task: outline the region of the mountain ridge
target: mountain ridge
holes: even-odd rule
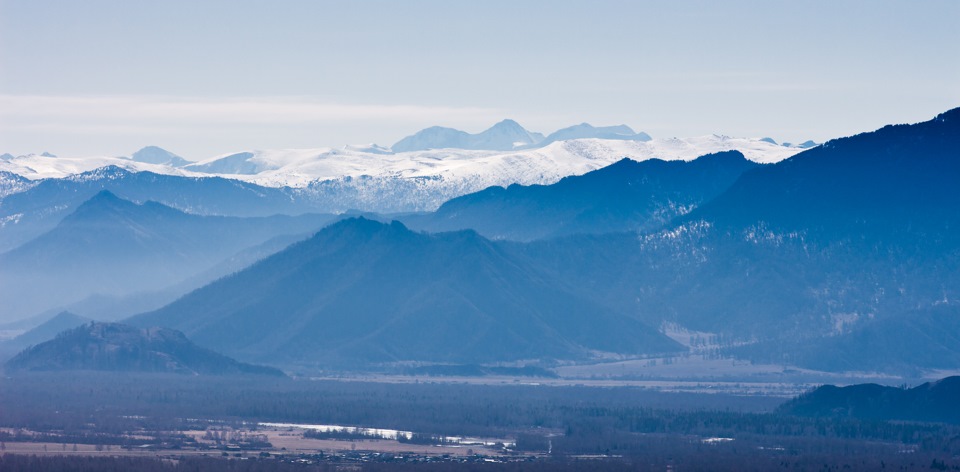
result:
[[[135,161],[150,164],[165,165],[173,167],[182,167],[191,163],[191,162],[173,153],[159,147],[153,145],[144,147],[132,154],[131,158]]]
[[[362,218],[350,218],[339,222],[241,272],[196,291],[160,310],[129,319],[136,325],[164,324],[184,331],[200,342],[241,358],[297,363],[313,358],[335,366],[351,360],[374,364],[399,361],[484,362],[558,357],[565,358],[589,356],[590,350],[636,352],[680,350],[679,346],[650,327],[569,294],[538,271],[471,230],[431,235],[414,232],[398,222],[386,224]],[[260,316],[265,310],[275,314],[269,323]]]
[[[279,216],[256,218],[221,217],[192,215],[156,202],[135,203],[121,198],[107,190],[101,190],[65,217],[52,229],[9,251],[0,253],[0,297],[6,301],[0,311],[0,316],[8,319],[14,316],[24,317],[81,300],[95,294],[122,295],[148,290],[162,289],[198,274],[246,249],[281,235],[316,231],[332,219],[331,215]]]
[[[478,134],[471,134],[457,129],[438,126],[426,128],[402,139],[390,147],[395,152],[405,152],[450,148],[470,150],[510,151],[524,146],[535,145],[544,139],[542,134],[528,131],[515,121],[511,119],[504,119]]]
[[[283,376],[283,372],[270,367],[241,363],[210,350],[197,346],[186,338],[181,332],[162,328],[135,328],[117,323],[92,322],[63,332],[53,339],[27,348],[5,363],[4,368],[8,372],[91,370],[133,372],[172,373],[192,375],[251,375]]]
[[[832,385],[824,385],[802,395],[782,405],[778,412],[800,416],[828,417],[833,416],[879,420],[924,421],[960,423],[960,404],[956,400],[960,395],[960,377],[954,376],[930,382],[909,389],[869,384],[861,384],[839,387]]]
[[[566,177],[551,185],[495,187],[449,200],[433,213],[412,216],[400,218],[415,228],[434,232],[472,228],[489,238],[526,241],[579,233],[599,233],[625,231],[648,231],[657,228],[725,190],[744,172],[756,166],[736,150],[702,156],[692,161],[668,161],[650,159],[639,162],[625,158],[606,167],[578,176]]]

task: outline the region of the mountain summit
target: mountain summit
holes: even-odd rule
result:
[[[162,372],[198,375],[221,375],[254,374],[274,376],[283,376],[282,372],[273,368],[242,363],[195,345],[180,332],[162,328],[148,328],[140,329],[121,324],[91,322],[60,334],[52,340],[28,348],[6,363],[6,369],[12,371],[52,371],[75,370]]]
[[[329,216],[312,215],[245,218],[194,215],[151,201],[140,204],[121,198],[109,190],[102,190],[80,205],[49,231],[0,256],[0,318],[28,315],[83,299],[92,294],[121,295],[138,291],[164,288],[202,273],[241,251],[263,243],[275,237],[316,231],[329,220]]]
[[[626,125],[599,127],[595,127],[587,123],[580,123],[582,124],[572,126],[555,131],[546,137],[539,145],[545,145],[557,141],[592,138],[597,139],[610,139],[636,141],[650,141],[651,137],[647,134],[642,132],[638,133]]]
[[[683,348],[651,327],[572,294],[530,263],[470,230],[432,235],[412,232],[399,222],[388,224],[358,218],[341,221],[243,271],[198,290],[160,310],[129,319],[138,326],[163,325],[182,330],[200,343],[242,359],[287,363],[309,363],[329,366],[410,361],[476,363],[546,358],[566,359],[590,357],[596,351],[635,353],[676,351]]]
[[[583,175],[567,177],[552,185],[493,187],[448,201],[432,214],[410,215],[403,219],[412,227],[433,232],[472,228],[488,238],[524,241],[580,233],[595,234],[622,231],[653,230],[718,195],[728,188],[745,172],[758,166],[735,150],[703,156],[693,161],[667,161],[651,159],[640,162],[626,159]]]
[[[192,163],[177,155],[156,146],[147,146],[134,153],[131,157],[134,161],[151,164],[167,165],[173,167],[181,167]]]
[[[431,149],[450,148],[474,150],[497,150],[506,151],[535,144],[543,140],[543,134],[530,132],[513,120],[507,119],[494,125],[490,128],[478,134],[471,134],[455,129],[436,126],[422,130],[415,134],[404,138],[392,146],[393,152],[405,152]]]

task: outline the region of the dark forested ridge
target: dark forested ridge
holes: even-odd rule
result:
[[[729,187],[743,172],[758,166],[735,150],[700,157],[690,162],[653,159],[638,162],[626,158],[607,167],[579,176],[567,177],[552,185],[493,187],[448,201],[434,213],[406,217],[402,220],[413,228],[434,231],[472,229],[489,238],[524,241],[580,233],[594,234],[635,230],[647,231],[659,228],[672,219],[713,198]]]
[[[822,386],[781,406],[779,411],[786,414],[819,417],[847,417],[867,419],[942,422],[960,424],[960,377],[955,376],[923,384],[913,388],[901,388],[884,386],[873,384],[863,384],[840,387],[829,385]]]
[[[273,368],[242,363],[195,345],[178,331],[162,328],[136,328],[116,323],[103,323],[91,322],[57,335],[54,339],[29,347],[8,361],[4,366],[7,372],[88,370],[96,371],[161,372],[167,373],[217,375],[257,374],[261,375],[282,376],[282,372]]]
[[[929,121],[915,124],[891,125],[875,131],[833,140],[774,165],[761,167],[748,172],[726,192],[682,218],[682,221],[710,221],[725,230],[737,230],[762,223],[777,233],[802,232],[808,240],[827,241],[849,240],[869,248],[877,245],[903,248],[909,254],[956,248],[960,239],[955,229],[960,221],[960,195],[956,183],[960,177],[960,107],[941,114]]]

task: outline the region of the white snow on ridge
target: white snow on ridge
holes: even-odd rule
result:
[[[202,174],[192,173],[168,166],[138,162],[126,157],[91,156],[87,157],[47,157],[35,154],[29,154],[8,159],[0,160],[0,171],[10,172],[32,180],[51,178],[63,178],[100,168],[110,166],[116,166],[132,172],[138,172],[147,171],[161,174],[187,176],[205,176]]]
[[[692,138],[655,139],[647,142],[603,139],[581,139],[556,142],[541,148],[516,151],[497,151],[445,149],[397,153],[369,152],[361,147],[271,150],[251,151],[252,156],[247,160],[257,168],[256,174],[236,173],[217,174],[266,186],[304,187],[312,182],[359,176],[405,178],[438,177],[444,180],[483,180],[491,185],[528,184],[550,184],[567,175],[577,175],[609,165],[625,157],[640,161],[651,158],[691,160],[705,154],[738,149],[750,160],[762,163],[778,162],[803,150],[798,148],[789,148],[753,139],[711,135]],[[232,153],[195,164],[210,165],[218,160],[237,155]]]
[[[580,174],[612,163],[625,157],[640,161],[651,158],[692,160],[704,154],[739,149],[748,159],[762,163],[777,162],[804,150],[771,144],[757,139],[710,135],[701,137],[656,139],[647,142],[603,139],[582,139],[554,142],[542,148],[516,151],[498,151],[446,149],[391,153],[388,149],[374,145],[345,146],[340,148],[258,150],[224,154],[180,168],[139,162],[126,157],[93,156],[89,157],[49,157],[33,154],[0,160],[0,171],[8,171],[33,180],[45,178],[60,178],[112,165],[134,172],[145,171],[171,175],[190,176],[218,175],[268,186],[304,187],[311,182],[348,177],[371,176],[421,177],[426,176],[461,177],[494,173],[494,180],[511,183],[545,183],[567,175]],[[242,154],[250,155],[244,161],[254,172],[226,172],[212,173],[193,170]],[[506,175],[515,173],[520,179],[515,181]]]
[[[702,155],[736,149],[755,162],[770,163],[785,159],[803,150],[774,144],[756,139],[710,135],[701,137],[660,139],[645,141],[598,139],[579,139],[555,142],[540,148],[510,151],[443,149],[395,153],[375,145],[347,146],[340,148],[256,150],[226,154],[178,168],[162,165],[143,163],[120,157],[55,158],[30,155],[0,160],[0,170],[18,174],[29,179],[62,178],[112,165],[134,172],[142,171],[191,177],[218,176],[254,183],[262,186],[299,188],[330,204],[330,209],[336,211],[353,208],[374,211],[416,211],[433,210],[448,199],[494,186],[550,184],[570,175],[578,175],[607,166],[625,157],[639,161],[654,158],[669,160],[692,160]]]

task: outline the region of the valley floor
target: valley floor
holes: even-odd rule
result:
[[[710,390],[710,386],[663,381],[631,385],[608,379],[570,386],[563,379],[362,377],[333,380],[300,380],[254,377],[215,377],[81,372],[7,376],[0,383],[0,470],[64,470],[62,461],[91,461],[85,470],[180,470],[162,464],[181,464],[189,469],[218,470],[342,470],[343,466],[367,470],[404,470],[408,467],[468,470],[487,464],[486,470],[810,470],[832,469],[861,470],[930,468],[931,464],[960,469],[960,425],[872,421],[849,418],[804,418],[775,412],[785,399],[731,384]],[[776,395],[786,394],[786,387],[771,388]],[[693,393],[699,388],[713,393]]]

